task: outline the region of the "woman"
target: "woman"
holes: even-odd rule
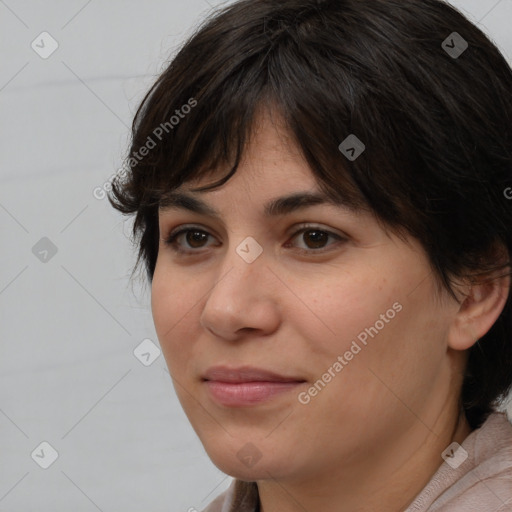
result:
[[[229,6],[210,19],[189,39],[143,100],[135,118],[126,181],[114,182],[110,201],[121,213],[136,214],[134,232],[152,289],[152,310],[157,334],[181,404],[214,465],[235,478],[230,488],[207,507],[207,512],[376,511],[512,511],[512,427],[500,407],[512,384],[512,306],[510,290],[510,255],[512,247],[512,132],[512,70],[492,42],[453,7],[438,0],[243,0]]]

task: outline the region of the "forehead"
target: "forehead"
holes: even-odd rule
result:
[[[354,200],[340,190],[335,193],[323,190],[318,179],[314,174],[279,112],[266,107],[260,109],[255,115],[253,124],[235,173],[223,184],[221,188],[232,186],[235,190],[242,189],[251,196],[261,198],[260,206],[263,217],[272,218],[286,215],[313,206],[324,205],[359,213],[363,208],[361,204],[355,206]],[[173,210],[185,210],[211,217],[220,218],[220,212],[211,205],[212,198],[220,194],[223,200],[227,199],[222,191],[196,190],[211,184],[227,175],[230,166],[224,165],[216,169],[210,169],[194,174],[192,178],[184,182],[180,186],[162,194],[159,203],[159,211],[163,213]]]

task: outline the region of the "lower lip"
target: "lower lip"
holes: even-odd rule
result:
[[[214,381],[205,381],[206,384],[213,398],[222,405],[229,406],[251,406],[268,400],[275,396],[295,389],[303,383],[301,382],[253,382],[233,383]]]

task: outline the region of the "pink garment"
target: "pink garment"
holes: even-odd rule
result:
[[[461,446],[467,453],[467,458],[456,467],[460,457],[466,454],[461,450],[454,452],[454,457],[450,459],[451,465],[447,462],[443,462],[426,486],[403,512],[512,512],[512,426],[505,413],[493,412],[481,427],[473,431],[463,442]],[[256,512],[258,508],[257,484],[233,480],[232,485],[205,508],[202,512]]]

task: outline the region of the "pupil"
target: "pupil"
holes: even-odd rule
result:
[[[190,231],[187,235],[187,241],[190,245],[192,247],[200,247],[201,245],[201,238],[204,241],[206,234],[199,231]],[[199,244],[195,246],[195,242],[199,242]]]
[[[315,247],[322,246],[325,241],[326,233],[325,233],[321,231],[309,231],[304,234],[310,233],[306,236],[313,239],[313,244]],[[310,236],[312,232],[313,236]],[[316,236],[313,235],[317,234],[316,235]]]

